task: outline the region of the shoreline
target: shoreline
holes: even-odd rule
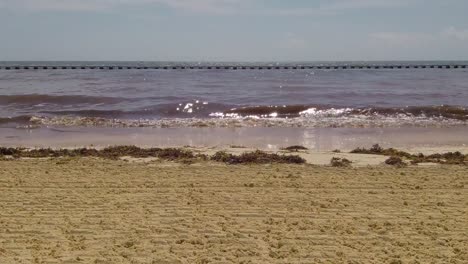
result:
[[[0,147],[0,160],[8,161],[38,159],[69,159],[90,158],[120,160],[135,162],[164,162],[168,161],[185,164],[191,164],[207,162],[218,162],[233,165],[280,164],[303,164],[338,167],[358,167],[388,165],[399,167],[414,166],[455,165],[468,165],[468,150],[444,152],[425,153],[417,152],[412,153],[392,148],[383,148],[377,144],[369,148],[357,148],[349,152],[343,152],[339,150],[324,152],[311,151],[303,146],[292,146],[274,151],[259,150],[242,146],[232,146],[228,148],[198,148],[189,146],[176,148],[161,148],[157,147],[147,148],[142,148],[135,146],[115,146],[99,148],[24,148]]]
[[[330,152],[336,149],[347,152],[359,147],[369,147],[375,144],[379,144],[383,147],[390,147],[414,153],[420,152],[429,153],[456,151],[464,152],[468,151],[468,127],[440,128],[285,128],[266,128],[262,127],[254,128],[106,128],[84,127],[55,127],[32,129],[21,129],[2,127],[0,131],[0,146],[7,147],[46,148],[80,148],[85,147],[100,148],[119,145],[132,145],[145,148],[156,147],[180,147],[189,146],[197,148],[204,148],[225,149],[231,146],[241,146],[251,149],[256,149],[268,151],[277,151],[282,148],[294,145],[300,145],[306,147],[312,152]]]
[[[217,112],[209,114],[210,117],[188,117],[162,118],[157,119],[141,117],[135,119],[88,116],[34,116],[23,115],[9,118],[1,117],[0,123],[20,128],[31,129],[43,127],[66,127],[70,128],[77,127],[124,128],[240,128],[250,128],[259,127],[268,128],[272,127],[283,128],[408,128],[431,128],[445,128],[468,127],[468,110],[464,108],[455,116],[451,113],[444,113],[450,117],[444,117],[442,113],[433,116],[405,114],[397,114],[389,115],[374,113],[362,113],[350,115],[342,115],[341,111],[351,111],[350,108],[322,110],[311,108],[305,111],[311,114],[303,113],[296,117],[278,117],[278,113],[273,111],[260,114],[244,115],[231,114],[227,112]],[[461,106],[448,106],[457,108]],[[269,110],[270,106],[264,106]],[[191,102],[186,105],[193,105]]]

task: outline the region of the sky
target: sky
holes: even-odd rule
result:
[[[462,0],[0,0],[0,61],[24,60],[29,61],[45,61],[66,60],[95,61],[109,60],[116,61],[340,61],[373,60],[468,60],[468,0]]]

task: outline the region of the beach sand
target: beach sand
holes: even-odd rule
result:
[[[89,158],[58,158],[54,159],[31,159],[0,161],[0,263],[468,263],[468,166],[415,166],[396,168],[381,165],[340,168],[312,165],[225,165],[220,163],[204,162],[189,165],[164,161],[138,162]]]

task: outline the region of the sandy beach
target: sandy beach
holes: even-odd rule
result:
[[[468,1],[404,0],[99,0],[0,0],[0,141],[0,264],[417,264],[468,264],[468,15]]]
[[[198,162],[190,165],[165,161],[141,161],[108,160],[93,158],[56,158],[48,159],[0,160],[0,263],[467,263],[468,227],[468,167],[455,165],[413,166],[402,168],[379,165],[345,168],[311,165],[228,165],[210,162]]]

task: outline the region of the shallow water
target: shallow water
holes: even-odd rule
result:
[[[136,145],[142,147],[172,147],[191,146],[195,147],[222,148],[233,146],[242,146],[267,150],[278,150],[283,147],[298,145],[306,146],[312,151],[331,151],[337,149],[348,151],[358,147],[369,147],[377,143],[385,147],[391,147],[414,152],[436,152],[459,151],[468,153],[468,127],[442,128],[418,128],[414,127],[404,128],[293,128],[275,127],[271,128],[257,127],[233,128],[141,128],[76,127],[72,128],[43,128],[31,130],[8,128],[0,129],[0,146],[25,147],[30,148],[39,147],[66,148],[89,147],[103,147],[117,145]]]
[[[172,122],[172,126],[190,126],[201,121],[211,120],[208,126],[224,126],[220,119],[232,119],[243,120],[249,117],[249,122],[238,122],[237,126],[255,126],[257,118],[270,120],[257,121],[258,125],[275,126],[337,127],[355,127],[410,126],[414,124],[419,126],[466,125],[468,118],[468,69],[390,69],[322,70],[311,69],[247,70],[189,70],[126,69],[122,70],[59,70],[53,70],[0,70],[0,124],[28,124],[32,116],[38,117],[36,125],[75,125],[116,126],[115,118],[121,126],[161,126],[160,120],[170,122],[179,118],[183,121]],[[99,118],[100,122],[82,123],[79,118]],[[62,62],[48,65],[80,65],[80,63]],[[285,123],[276,119],[292,119]]]

